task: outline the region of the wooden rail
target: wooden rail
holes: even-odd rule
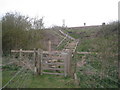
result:
[[[65,69],[61,68],[43,68],[43,70],[56,70],[63,71]]]
[[[91,53],[98,54],[95,52],[76,52],[79,54],[93,54]]]
[[[63,60],[65,58],[61,57],[43,57],[43,59],[48,60],[55,60],[53,59],[59,60]]]
[[[47,72],[43,72],[43,74],[47,74],[56,75],[64,75],[64,73],[53,73]]]
[[[60,63],[56,62],[58,63],[41,63],[44,65],[64,65],[64,63]]]

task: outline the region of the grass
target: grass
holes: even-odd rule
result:
[[[83,55],[76,54],[73,58],[72,61],[72,69],[76,69],[72,71],[74,72],[75,70],[77,75],[79,82],[80,80],[79,86],[76,86],[73,79],[69,77],[60,76],[54,75],[36,75],[38,76],[32,75],[30,72],[30,78],[24,81],[28,83],[27,87],[32,88],[74,88],[78,87],[85,88],[117,88],[118,86],[118,81],[117,83],[118,77],[118,70],[117,72],[118,64],[118,56],[117,58],[118,50],[117,46],[118,44],[118,37],[116,27],[116,25],[110,24],[111,25],[101,26],[97,28],[83,28],[79,30],[66,30],[65,32],[74,37],[75,38],[80,40],[80,43],[78,44],[77,51],[82,52],[80,51],[97,52],[98,54],[93,53],[88,55],[85,55],[85,59],[86,63],[83,67],[79,67],[75,66],[75,63],[81,61]],[[14,72],[16,69],[13,70],[13,68],[5,67],[10,69],[12,70],[7,70],[3,71],[3,82],[4,84],[13,76],[10,73]],[[66,39],[58,48],[60,50],[62,50],[67,43]],[[86,36],[90,36],[91,37],[86,37]],[[79,33],[83,32],[82,33],[82,34]],[[68,33],[71,32],[73,33]],[[9,74],[11,75],[8,75]]]
[[[32,75],[32,73],[29,73],[30,77],[27,79],[25,79],[23,80],[25,85],[27,84],[27,86],[25,87],[30,88],[75,88],[76,87],[74,83],[74,80],[69,77],[60,76],[54,75]],[[2,82],[4,86],[10,79],[11,79],[14,74],[15,74],[16,70],[4,70],[2,76],[3,74],[3,81]],[[18,80],[16,79],[20,77],[20,75],[18,75],[13,81],[15,82],[9,85],[10,86],[12,87],[10,88],[14,88],[17,86],[14,86],[14,83],[18,83],[14,81]],[[18,84],[22,82],[20,80]],[[24,74],[23,72],[23,76],[24,78]],[[26,82],[28,83],[25,83]]]
[[[59,76],[47,75],[43,75],[41,76],[34,77],[30,86],[30,88],[75,88],[75,87],[74,83],[72,79],[67,77],[66,79],[64,76]]]
[[[12,81],[7,87],[14,88],[18,87],[20,88],[24,88],[22,87],[27,88],[75,88],[77,87],[74,82],[74,81],[71,77],[67,77],[56,75],[44,75],[46,74],[40,75],[34,75],[32,71],[31,73],[30,70],[26,78],[25,73],[26,75],[25,71],[27,70],[25,70],[23,71],[15,77]],[[15,74],[16,73],[20,70],[20,67],[17,66],[13,64],[11,65],[6,65],[2,67],[3,71],[2,72],[2,85],[4,86]],[[21,80],[18,80],[19,79]]]
[[[97,35],[94,35],[95,36],[93,37],[88,37],[90,38],[85,37],[81,38],[79,36],[80,42],[80,43],[77,48],[77,51],[82,52],[80,51],[96,52],[99,54],[94,54],[86,55],[85,61],[86,59],[86,64],[82,67],[79,68],[79,67],[76,68],[78,79],[79,77],[80,83],[80,87],[93,88],[99,88],[103,87],[108,88],[117,88],[118,86],[117,77],[118,73],[117,70],[118,66],[116,66],[118,62],[118,59],[116,55],[117,55],[118,51],[117,47],[118,43],[117,29],[115,25],[112,24],[108,25],[99,27],[97,31],[93,33]],[[78,63],[81,59],[81,56],[77,56],[77,61]],[[90,36],[92,36],[93,35],[92,32]]]
[[[90,27],[88,28],[73,29],[69,29],[63,30],[64,32],[73,37],[76,39],[79,39],[87,36],[91,36],[93,34],[97,31],[99,27]]]

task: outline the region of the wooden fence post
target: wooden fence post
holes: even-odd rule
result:
[[[67,53],[63,52],[65,53],[62,53],[64,58],[64,74],[66,78],[67,75]]]
[[[38,74],[42,75],[42,50],[40,49],[38,49]]]
[[[34,69],[34,73],[37,74],[37,66],[36,55],[36,51],[34,47],[34,67],[35,65]]]
[[[19,58],[20,56],[19,62],[19,66],[20,64],[21,59],[22,61],[22,49],[20,49]]]
[[[38,70],[38,74],[42,73],[40,71],[40,49],[38,49],[37,54],[38,59],[36,60],[38,61],[37,63],[38,67],[37,65]]]
[[[69,76],[71,76],[71,64],[72,52],[73,51],[69,50],[67,56],[67,71]]]
[[[43,69],[42,62],[43,56],[43,52],[44,51],[40,50],[40,71],[42,76],[43,72],[43,70],[42,67]]]
[[[48,47],[48,51],[51,52],[51,41],[49,39],[48,44],[49,44]]]

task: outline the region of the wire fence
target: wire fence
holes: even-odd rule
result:
[[[33,59],[33,55],[31,53],[22,55],[21,61],[19,60],[20,58],[19,59],[18,54],[14,53],[15,54],[10,54],[12,55],[6,58],[4,56],[3,61],[4,65],[3,63],[1,70],[2,68],[2,75],[3,73],[2,78],[2,80],[3,84],[2,89],[5,88],[25,88],[25,87],[27,88],[29,86],[31,79],[32,74],[33,76],[33,70],[32,72],[33,68],[32,65],[34,64],[33,61],[34,63]]]
[[[99,57],[99,55],[96,55],[96,58],[95,55],[81,55],[82,57],[85,56],[85,61],[86,63],[81,67],[77,66],[76,69],[77,74],[79,82],[79,86],[83,88],[86,88],[84,87],[89,88],[118,88],[118,84],[120,84],[118,81],[118,73],[117,68],[118,68],[116,64],[115,63],[111,63],[109,62],[103,63],[103,62]],[[75,56],[78,58],[76,59],[80,59],[75,62],[77,63],[82,61],[82,59],[79,54]]]

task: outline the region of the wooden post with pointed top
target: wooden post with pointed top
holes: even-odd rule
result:
[[[48,44],[50,45],[48,45],[49,57],[51,57],[51,53],[50,55],[51,49],[51,41],[49,39]]]
[[[50,53],[51,49],[51,41],[49,39],[48,44],[49,44],[48,46],[48,50]]]

